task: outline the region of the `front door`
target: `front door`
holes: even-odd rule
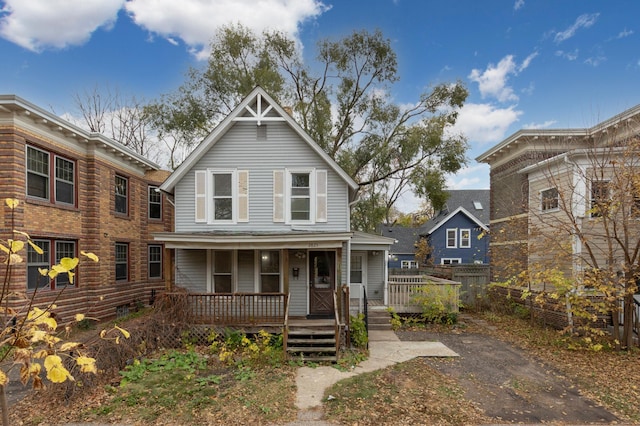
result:
[[[333,300],[333,292],[335,288],[335,252],[331,251],[309,251],[309,314],[313,316],[329,316],[333,314],[334,307]]]

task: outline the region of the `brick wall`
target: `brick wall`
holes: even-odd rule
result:
[[[35,304],[43,306],[55,301],[57,307],[56,312],[64,321],[72,318],[74,313],[85,313],[95,318],[106,319],[116,316],[116,307],[126,305],[132,307],[149,304],[152,291],[161,292],[165,286],[163,278],[150,280],[147,276],[148,244],[155,244],[151,233],[173,230],[173,208],[163,195],[162,220],[148,220],[148,185],[159,186],[167,176],[169,172],[148,169],[146,165],[124,160],[123,156],[111,149],[107,150],[89,141],[85,149],[79,149],[76,135],[65,135],[43,124],[42,133],[34,132],[32,127],[27,130],[15,125],[0,125],[0,198],[18,198],[22,204],[14,211],[14,224],[10,222],[11,212],[2,199],[0,237],[3,241],[11,237],[12,226],[27,233],[33,238],[71,240],[76,241],[76,250],[81,262],[77,270],[75,285],[62,289],[40,288],[35,295]],[[75,162],[76,206],[67,206],[26,196],[25,144],[62,156]],[[11,282],[11,289],[16,295],[10,304],[15,308],[21,308],[34,293],[27,290],[26,252],[24,252],[25,262],[15,267]],[[120,283],[115,280],[115,242],[129,243],[129,279]],[[129,213],[125,215],[115,213],[115,173],[129,179]],[[80,251],[94,252],[101,260],[96,263],[80,255]]]

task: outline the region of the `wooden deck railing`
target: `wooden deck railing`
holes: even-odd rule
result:
[[[388,306],[398,313],[416,313],[421,312],[421,306],[415,302],[415,297],[426,294],[426,291],[433,291],[450,305],[451,312],[459,312],[460,289],[461,283],[449,280],[423,275],[403,275],[401,276],[390,276],[388,284]]]
[[[174,302],[183,306],[188,310],[188,315],[193,322],[203,324],[228,325],[284,325],[287,301],[286,294],[281,293],[171,293],[166,296]]]

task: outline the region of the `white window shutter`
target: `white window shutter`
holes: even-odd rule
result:
[[[237,172],[238,180],[238,222],[249,222],[248,197],[249,171],[245,170],[240,170]]]
[[[195,171],[195,222],[206,222],[206,171]]]
[[[316,222],[327,222],[327,170],[317,170],[316,173]]]
[[[285,189],[284,170],[275,170],[273,173],[273,185],[274,189],[273,196],[273,222],[285,222]]]

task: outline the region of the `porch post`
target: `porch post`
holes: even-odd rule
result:
[[[385,249],[383,259],[384,265],[384,269],[383,267],[384,273],[384,283],[383,302],[385,306],[388,306],[388,284],[389,280],[388,273],[388,267],[389,251]]]

